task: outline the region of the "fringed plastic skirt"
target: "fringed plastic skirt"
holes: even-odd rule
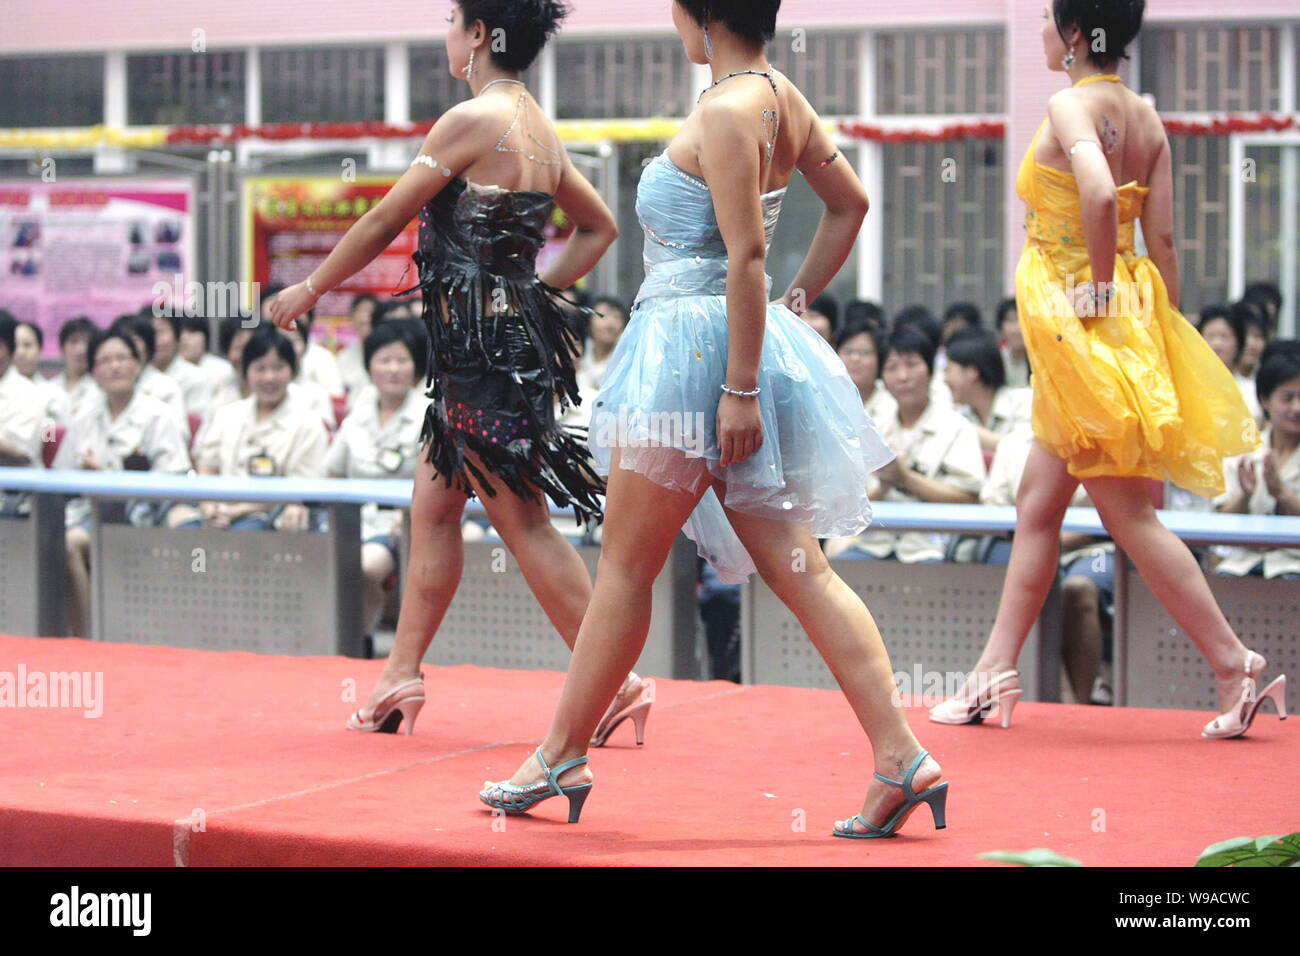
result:
[[[595,471],[588,453],[585,428],[562,425],[556,421],[555,400],[564,407],[581,404],[572,355],[580,341],[567,319],[562,293],[533,276],[513,281],[483,272],[451,272],[426,276],[418,287],[424,289],[424,320],[429,332],[428,379],[430,399],[420,441],[428,446],[428,459],[447,485],[474,497],[471,474],[489,496],[495,496],[494,478],[524,500],[537,501],[534,485],[562,508],[573,508],[577,520],[587,526],[602,521],[603,479]],[[483,465],[482,469],[465,454],[469,450]]]

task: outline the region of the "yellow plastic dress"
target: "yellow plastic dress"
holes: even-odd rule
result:
[[[1026,230],[1029,235],[1015,274],[1018,315],[1033,373],[1033,432],[1049,451],[1067,462],[1069,473],[1081,479],[1105,476],[1168,478],[1178,486],[1206,497],[1224,492],[1223,458],[1251,451],[1261,445],[1258,429],[1232,374],[1195,329],[1170,303],[1164,281],[1150,258],[1134,253],[1135,221],[1141,214],[1148,189],[1132,181],[1118,188],[1119,237],[1113,278],[1118,290],[1115,306],[1102,306],[1100,316],[1079,318],[1067,293],[1071,282],[1076,286],[1092,278],[1081,222],[1079,193],[1072,174],[1036,162],[1034,153],[1046,121],[1030,146],[1017,174],[1017,191],[1027,205]]]

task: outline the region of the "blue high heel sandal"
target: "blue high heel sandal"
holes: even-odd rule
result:
[[[912,790],[912,781],[916,772],[928,755],[928,750],[922,749],[907,771],[902,782],[885,777],[878,773],[872,774],[875,778],[903,789],[906,799],[895,811],[883,826],[876,826],[859,814],[847,820],[836,822],[831,833],[835,836],[858,839],[879,838],[893,836],[912,811],[922,803],[929,804],[937,830],[946,828],[945,812],[948,782],[943,782],[927,789],[918,795]],[[855,820],[867,828],[867,832],[857,832],[853,829]]]
[[[558,786],[558,778],[569,769],[588,763],[588,757],[584,756],[565,761],[552,770],[545,760],[540,746],[534,755],[546,776],[546,780],[525,786],[514,785],[507,782],[489,783],[486,789],[480,792],[480,801],[492,807],[513,814],[524,813],[544,800],[556,796],[565,795],[569,801],[569,823],[577,823],[584,804],[592,788],[590,783],[565,787]],[[512,795],[518,799],[506,800],[496,796],[496,791]]]

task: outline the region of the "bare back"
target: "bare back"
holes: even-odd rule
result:
[[[474,140],[475,156],[460,174],[467,181],[483,186],[495,186],[512,191],[540,191],[554,195],[558,191],[567,155],[554,127],[531,93],[518,84],[502,83],[479,97],[452,108],[472,114],[476,135]]]
[[[1140,96],[1118,83],[1102,82],[1063,91],[1052,99],[1073,111],[1082,111],[1091,121],[1097,143],[1101,144],[1117,186],[1133,182],[1145,187],[1150,185],[1162,152],[1167,147],[1167,138],[1159,115]],[[1049,119],[1047,128],[1039,139],[1035,159],[1044,165],[1067,172],[1072,172],[1070,159]]]

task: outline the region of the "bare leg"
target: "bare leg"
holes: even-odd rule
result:
[[[894,674],[886,647],[872,616],[857,594],[833,571],[815,539],[803,527],[792,522],[756,517],[727,509],[727,515],[757,567],[760,577],[795,615],[832,672],[871,742],[875,772],[899,781],[922,748],[912,732],[902,706],[898,706]],[[902,790],[872,778],[862,808],[863,817],[879,827],[905,799]],[[941,766],[928,756],[915,773],[912,789],[918,793],[942,779]],[[856,832],[868,832],[856,820],[852,825]]]
[[[1145,487],[1145,479],[1107,477],[1087,480],[1085,486],[1107,529],[1119,548],[1132,559],[1147,586],[1205,656],[1216,676],[1221,714],[1238,699],[1246,649],[1231,628],[1214,598],[1200,566],[1186,544],[1159,522]]]
[[[89,637],[89,617],[90,595],[89,567],[90,539],[89,534],[81,527],[75,526],[66,530],[66,542],[70,588],[68,610],[68,624],[73,636]]]
[[[1068,473],[1065,462],[1053,455],[1039,442],[1035,440],[1017,494],[1017,517],[1013,545],[995,622],[984,650],[976,666],[976,671],[998,672],[1015,669],[1021,649],[1040,613],[1056,576],[1060,552],[1060,531],[1066,509],[1079,481]]]
[[[1065,578],[1062,586],[1063,598],[1063,631],[1062,650],[1065,667],[1075,700],[1083,705],[1090,702],[1093,683],[1100,663],[1103,640],[1100,612],[1100,592],[1093,581],[1083,575]]]

